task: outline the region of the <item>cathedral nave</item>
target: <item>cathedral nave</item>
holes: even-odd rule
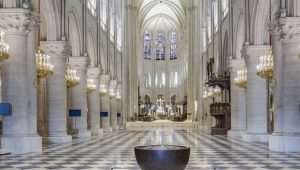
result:
[[[0,169],[118,169],[169,170],[197,169],[300,169],[300,107],[300,29],[300,0],[0,0]],[[162,152],[163,158],[157,155]]]

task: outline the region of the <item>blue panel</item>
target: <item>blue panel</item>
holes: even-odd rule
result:
[[[9,103],[0,103],[0,115],[4,116],[8,116],[12,115],[12,105]]]
[[[121,113],[117,113],[117,117],[121,117]]]
[[[74,117],[80,117],[81,115],[81,110],[79,109],[70,109],[69,112],[69,116]]]
[[[100,112],[100,117],[108,117],[108,112]]]

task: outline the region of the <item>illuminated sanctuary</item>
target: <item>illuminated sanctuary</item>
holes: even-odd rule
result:
[[[186,146],[191,149],[190,156],[186,169],[300,169],[300,28],[300,0],[295,0],[0,0],[0,169],[141,169],[134,158],[134,147],[146,145],[175,145]]]

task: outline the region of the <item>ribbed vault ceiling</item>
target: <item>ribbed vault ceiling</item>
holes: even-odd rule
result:
[[[141,31],[146,32],[144,31],[148,30],[152,32],[163,31],[168,32],[172,30],[178,30],[178,31],[182,29],[184,20],[185,18],[185,1],[183,0],[139,0],[138,3],[138,17]]]

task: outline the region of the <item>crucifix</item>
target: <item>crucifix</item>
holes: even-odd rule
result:
[[[161,98],[157,100],[160,105],[161,106],[164,101],[165,100],[162,100]]]

